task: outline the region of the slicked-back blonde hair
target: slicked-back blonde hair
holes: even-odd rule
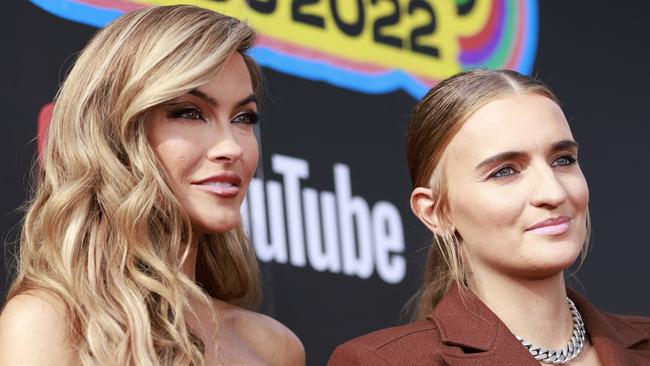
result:
[[[511,70],[490,70],[476,69],[457,74],[443,81],[431,89],[416,106],[411,115],[407,130],[406,143],[406,155],[413,188],[420,187],[432,188],[435,196],[433,215],[438,218],[444,235],[433,235],[433,242],[429,247],[425,267],[424,282],[419,291],[409,303],[413,308],[413,319],[423,319],[430,313],[454,281],[462,288],[466,282],[466,272],[458,237],[452,230],[448,212],[447,191],[443,156],[448,145],[470,116],[483,106],[496,99],[512,95],[535,94],[548,98],[559,106],[560,103],[549,87],[540,81]],[[589,214],[587,211],[587,237],[581,253],[581,262],[585,258],[588,247],[590,228]]]
[[[245,308],[255,308],[260,298],[259,273],[253,250],[240,225],[229,232],[218,234],[196,234],[171,189],[162,167],[147,141],[145,131],[152,109],[206,83],[218,73],[231,55],[237,52],[243,53],[254,44],[255,31],[237,19],[193,6],[167,6],[142,9],[122,16],[97,33],[82,52],[55,99],[55,107],[37,174],[36,188],[23,225],[18,273],[6,300],[31,289],[46,290],[64,303],[73,341],[82,365],[203,365],[204,345],[188,326],[192,300],[211,305],[208,295]],[[181,272],[181,264],[193,245],[198,248],[196,283]],[[256,91],[259,83],[259,68],[244,54]]]

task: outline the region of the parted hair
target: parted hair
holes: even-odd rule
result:
[[[141,9],[121,16],[96,34],[81,53],[55,98],[55,106],[41,158],[35,169],[36,182],[23,224],[17,275],[9,291],[7,300],[27,291],[42,290],[56,297],[64,305],[72,339],[82,365],[204,365],[203,353],[206,347],[187,322],[192,313],[190,301],[211,305],[210,296],[250,309],[258,305],[260,297],[259,273],[253,250],[240,225],[228,233],[200,234],[194,231],[187,216],[175,197],[163,168],[147,141],[146,126],[154,108],[208,82],[220,71],[228,58],[237,51],[243,54],[256,91],[260,80],[259,67],[243,53],[254,44],[256,34],[250,26],[234,18],[193,6],[165,6]],[[181,272],[181,265],[194,245],[198,252],[195,282]]]
[[[448,212],[447,191],[444,168],[445,164],[444,154],[448,145],[471,115],[483,106],[496,99],[512,95],[525,94],[536,94],[547,98],[560,105],[559,101],[547,85],[537,79],[509,70],[494,70],[474,69],[457,74],[437,84],[419,101],[412,112],[407,128],[406,141],[406,153],[408,166],[413,188],[420,187],[432,188],[435,197],[433,213],[441,224],[443,235],[433,235],[433,241],[428,250],[424,274],[424,283],[409,304],[413,308],[413,319],[423,319],[430,313],[444,294],[455,281],[463,289],[466,282],[466,273],[458,235],[453,231]],[[582,261],[586,254],[588,237],[582,251]],[[589,233],[589,215],[587,215],[587,233]]]

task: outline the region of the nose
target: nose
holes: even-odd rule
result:
[[[243,154],[243,150],[241,145],[231,130],[230,125],[227,126],[229,127],[216,129],[209,137],[209,147],[207,151],[207,158],[212,161],[227,163],[232,163],[242,158]]]
[[[566,201],[567,197],[567,192],[561,181],[554,171],[552,167],[545,165],[535,170],[535,174],[532,183],[533,188],[530,201],[533,206],[540,207],[548,206],[552,208],[557,207]]]

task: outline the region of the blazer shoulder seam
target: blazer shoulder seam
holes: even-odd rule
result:
[[[374,347],[363,342],[356,340],[352,340],[340,346],[335,349],[334,354],[335,355],[339,353],[351,352],[355,349],[359,351],[356,352],[364,351],[363,352],[366,357],[372,357],[380,360],[387,366],[394,366],[391,362],[384,357],[379,351],[377,347]]]
[[[610,313],[604,312],[604,313],[610,317],[632,324],[637,324],[650,325],[650,317],[633,315],[626,315]]]
[[[436,324],[432,322],[432,324],[428,327],[427,328],[408,331],[408,332],[391,338],[382,343],[381,343],[374,348],[379,351],[380,349],[389,345],[406,337],[416,334],[424,332],[426,332],[434,330],[438,328]]]
[[[385,362],[385,364],[389,366],[393,366],[393,364],[382,355],[379,351],[380,347],[374,347],[376,348],[370,347],[366,346],[368,345],[362,344],[360,345],[365,348],[365,349],[373,354],[384,362]]]

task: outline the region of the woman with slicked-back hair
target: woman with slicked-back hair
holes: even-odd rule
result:
[[[543,82],[513,71],[472,70],[455,75],[432,88],[414,109],[407,129],[406,152],[413,188],[410,201],[413,212],[434,235],[425,265],[424,284],[411,303],[415,318],[412,324],[385,329],[354,339],[337,348],[329,361],[330,366],[355,365],[432,365],[533,366],[543,364],[630,366],[650,365],[650,318],[613,315],[598,310],[577,292],[565,287],[564,272],[577,260],[584,262],[590,229],[588,208],[589,192],[578,162],[578,147],[557,98]]]
[[[240,223],[240,206],[257,165],[258,149],[252,126],[258,121],[257,104],[260,70],[245,53],[255,41],[255,31],[237,19],[193,6],[152,7],[125,14],[97,33],[79,57],[57,95],[45,145],[37,167],[35,189],[23,223],[17,272],[0,317],[0,365],[305,365],[302,345],[292,332],[272,318],[253,312],[261,299],[257,261]]]

